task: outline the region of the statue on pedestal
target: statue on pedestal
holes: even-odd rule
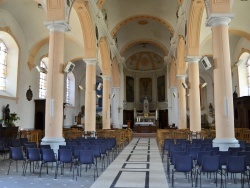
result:
[[[143,112],[145,117],[147,117],[149,113],[149,102],[147,98],[148,97],[145,97],[144,102],[144,107]]]

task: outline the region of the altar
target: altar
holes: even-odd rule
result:
[[[157,127],[156,126],[153,122],[136,122],[134,127],[134,131],[140,133],[149,133],[156,132]]]
[[[138,111],[134,108],[135,125],[133,130],[136,132],[141,133],[149,133],[156,132],[157,126],[156,127],[156,123],[158,116],[158,112],[156,109],[153,113],[152,110],[150,113],[149,108],[149,102],[146,97],[144,101],[143,112],[136,112]]]

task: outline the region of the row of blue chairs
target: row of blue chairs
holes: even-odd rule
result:
[[[219,151],[217,147],[213,152],[212,150],[202,151],[198,150],[201,148],[188,148],[188,151],[183,151],[180,146],[179,149],[175,148],[169,151],[169,158],[167,162],[167,176],[170,183],[170,166],[173,165],[174,167],[172,170],[172,185],[174,184],[173,181],[174,171],[182,171],[184,167],[191,173],[191,181],[192,179],[192,175],[196,173],[196,183],[199,174],[201,180],[201,171],[216,172],[221,174],[221,176],[229,172],[234,173],[241,173],[241,176],[245,176],[249,172],[248,168],[250,164],[250,151],[238,151],[237,153],[230,151]],[[178,156],[185,156],[187,161],[184,165],[183,163],[184,158],[179,161],[176,157]],[[212,156],[208,159],[204,160],[204,156]],[[232,162],[234,160],[240,160],[242,161],[237,163]],[[244,178],[241,177],[242,185],[244,185]],[[216,170],[213,171],[214,165],[216,166]],[[217,160],[217,162],[213,164],[213,160]],[[217,183],[217,173],[216,175],[216,185]],[[232,158],[236,156],[238,158]],[[210,159],[212,161],[206,161]],[[222,178],[221,183],[222,185]],[[226,183],[226,178],[225,181]]]
[[[47,175],[48,173],[48,163],[56,163],[55,178],[56,179],[57,177],[59,165],[61,168],[61,175],[65,174],[64,173],[64,166],[65,164],[69,164],[71,165],[70,170],[74,169],[73,170],[73,179],[79,175],[81,176],[81,167],[84,163],[86,166],[86,171],[87,169],[87,165],[94,165],[94,181],[96,176],[98,177],[97,163],[97,159],[96,161],[94,160],[96,157],[95,153],[95,149],[93,148],[90,150],[80,150],[79,149],[77,158],[75,157],[74,156],[71,149],[59,149],[58,152],[58,156],[55,154],[53,149],[27,148],[27,153],[26,157],[21,147],[10,147],[10,161],[8,171],[7,175],[8,173],[9,175],[10,168],[13,161],[17,162],[16,163],[16,171],[18,171],[18,161],[23,161],[22,167],[23,169],[23,174],[25,177],[28,165],[30,165],[30,172],[34,172],[35,168],[38,168],[40,165],[39,176],[40,178],[41,176],[42,169],[45,165],[47,168]],[[75,177],[75,174],[75,170],[77,170],[77,173]]]

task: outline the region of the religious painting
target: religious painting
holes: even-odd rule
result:
[[[129,102],[134,102],[134,78],[132,77],[126,76],[126,101]]]
[[[164,75],[157,78],[157,88],[158,98],[158,102],[164,102],[165,100],[165,77]]]
[[[152,79],[150,78],[140,78],[139,82],[139,86],[140,102],[144,103],[143,102],[146,96],[149,102],[152,102]]]

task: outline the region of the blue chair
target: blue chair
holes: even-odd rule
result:
[[[192,157],[190,156],[176,156],[175,159],[175,164],[173,169],[172,170],[172,187],[174,187],[174,174],[175,172],[179,172],[190,173],[190,174],[192,185],[193,187],[193,170],[194,172]]]
[[[227,165],[227,163],[228,157],[230,156],[231,152],[229,151],[219,151],[218,154],[220,157],[220,167],[223,168],[225,168],[223,167]]]
[[[76,164],[77,164],[75,160],[74,161],[71,149],[59,149],[58,152],[58,159],[56,167],[55,178],[56,179],[57,179],[58,169],[59,165],[61,168],[61,175],[63,175],[64,171],[64,164],[71,164],[71,168],[70,168],[71,170],[73,166],[74,167],[73,170],[73,180],[74,178],[74,171],[77,166]]]
[[[59,149],[71,149],[71,146],[67,145],[59,145]]]
[[[20,140],[18,139],[11,139],[10,143],[11,141],[10,145],[11,143],[11,147],[20,147],[21,145],[20,144]]]
[[[198,156],[199,151],[200,153],[201,148],[199,147],[190,147],[189,149],[188,147],[186,154],[187,152],[187,155],[192,157],[193,161],[196,161]]]
[[[100,145],[90,145],[90,149],[92,150],[95,160],[95,163],[97,167],[97,158],[101,158],[100,159],[102,158],[102,154]],[[102,171],[103,169],[103,164],[102,165]],[[98,174],[97,172],[97,176],[98,178]],[[102,162],[103,163],[103,159]]]
[[[185,156],[186,154],[186,152],[184,151],[172,151],[171,154],[171,156],[168,163],[167,164],[167,173],[169,183],[170,181],[170,166],[175,164],[175,157],[178,156]]]
[[[28,142],[28,138],[20,138],[20,144],[23,148],[25,144],[26,143]]]
[[[97,177],[98,175],[98,171],[97,166],[94,161],[94,156],[92,150],[81,150],[80,153],[78,162],[78,166],[80,169],[80,177],[81,175],[81,165],[84,164],[86,165],[86,172],[87,170],[88,165],[92,166],[90,165],[92,165],[96,166],[94,168],[94,181],[97,173]]]
[[[50,144],[45,144],[47,145],[40,145],[40,149],[51,149],[51,148]]]
[[[216,188],[217,186],[217,175],[219,172],[220,167],[219,160],[219,156],[204,155],[202,159],[202,162],[199,168],[197,169],[196,174],[196,184],[195,182],[196,186],[194,187],[197,187],[198,181],[198,176],[200,176],[200,187],[202,187],[201,182],[201,176],[202,172],[203,172],[215,173],[215,178]]]
[[[228,151],[230,151],[230,155],[237,156],[238,154],[239,151],[240,153],[241,149],[240,147],[230,147],[229,146]]]
[[[18,172],[18,161],[23,161],[23,166],[22,164],[23,170],[25,165],[26,159],[24,155],[21,147],[10,147],[10,161],[7,175],[9,175],[9,172],[11,164],[14,161],[16,161],[16,172]],[[24,170],[23,173],[24,175]]]
[[[219,149],[219,147],[206,147],[206,151],[212,151],[212,155],[218,155]]]
[[[174,139],[165,139],[163,144],[162,153],[162,162],[164,158],[164,154],[166,150],[168,153],[170,146],[171,145],[175,144],[174,141]]]
[[[74,145],[76,146],[72,146],[72,151],[73,157],[76,161],[78,159],[80,154],[79,153],[80,150],[84,150],[84,146],[78,145]]]
[[[241,141],[243,140],[239,141],[240,147],[242,152],[243,151],[245,150],[245,147],[246,141]]]
[[[33,174],[34,172],[35,167],[34,163],[36,162],[36,165],[39,165],[39,163],[41,160],[40,149],[36,148],[27,148],[27,154],[26,163],[24,171],[24,175],[26,175],[27,167],[29,163],[30,165],[30,173],[31,171],[31,164],[33,164]]]
[[[42,169],[45,164],[47,165],[47,175],[48,173],[48,163],[50,162],[55,163],[53,162],[57,163],[56,154],[55,154],[53,149],[43,149],[45,148],[41,149],[41,155],[42,161],[40,166],[40,170],[39,177],[41,177],[41,173]]]
[[[236,174],[239,173],[241,174],[241,187],[244,187],[244,180],[246,169],[246,160],[245,162],[246,156],[229,156],[227,162],[225,175],[227,173],[232,173],[234,175]],[[234,183],[236,183],[236,180],[235,176],[233,176],[234,178]],[[226,177],[225,179],[225,186],[226,184]]]
[[[3,140],[1,140],[0,143],[0,152],[3,156],[4,158],[3,162],[6,158],[7,156],[7,153],[9,153],[9,149],[6,145],[5,141]]]
[[[202,166],[202,161],[204,156],[211,156],[212,155],[212,151],[199,151],[197,157],[196,166],[198,166],[198,167]]]
[[[250,151],[240,151],[239,153],[238,151],[238,156],[246,156],[246,160],[245,158],[246,162],[246,166],[250,166]]]

